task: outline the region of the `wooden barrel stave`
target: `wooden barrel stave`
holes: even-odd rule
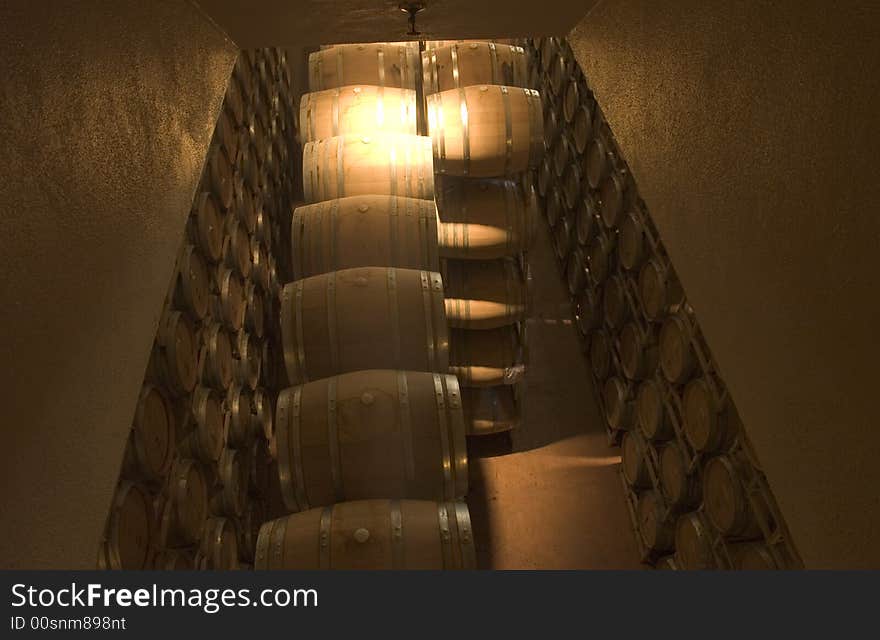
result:
[[[300,104],[300,142],[304,143],[342,135],[371,135],[377,132],[398,133],[416,135],[416,92],[412,90],[368,85],[356,85],[303,94]]]

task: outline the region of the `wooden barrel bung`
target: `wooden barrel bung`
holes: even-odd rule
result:
[[[692,343],[691,333],[686,321],[678,315],[671,315],[664,321],[660,331],[659,344],[660,365],[666,379],[672,384],[679,385],[687,381],[697,368],[697,360]]]
[[[197,197],[191,214],[188,220],[187,228],[190,239],[201,249],[204,256],[211,262],[216,262],[220,260],[222,255],[222,246],[224,234],[224,216],[221,212],[213,195],[208,191],[203,191]]]
[[[474,436],[487,435],[509,431],[518,427],[520,420],[520,413],[517,398],[517,385],[502,385],[491,387],[462,387],[463,410],[467,435]]]
[[[491,329],[510,325],[523,320],[528,312],[528,286],[526,278],[515,261],[508,259],[480,261],[446,261],[443,277],[446,287],[445,310],[450,327],[468,329]]]
[[[620,378],[616,376],[611,376],[605,381],[602,391],[602,396],[606,420],[611,430],[629,430],[633,425],[635,417],[635,404],[631,396],[628,385]]]
[[[597,206],[595,200],[591,194],[587,193],[579,200],[576,216],[576,222],[577,240],[579,244],[587,246],[596,235],[597,227],[596,219],[597,215]]]
[[[376,195],[358,195],[299,207],[294,211],[291,229],[294,280],[344,269],[359,267],[395,267],[435,271],[439,270],[437,208],[434,202],[423,199]]]
[[[151,360],[151,369],[154,377],[158,379],[172,395],[181,396],[190,393],[195,386],[197,377],[198,338],[194,324],[181,312],[173,311],[163,316],[157,335]]]
[[[543,155],[543,130],[540,95],[532,89],[492,85],[477,85],[437,93],[427,96],[427,120],[433,145],[434,167],[438,173],[462,176],[485,177],[505,176],[537,167]]]
[[[136,570],[148,568],[150,564],[156,531],[156,522],[153,504],[147,491],[132,482],[122,481],[117,487],[112,501],[102,549],[103,559],[99,559],[99,563],[110,569],[119,570]]]
[[[606,379],[610,375],[612,362],[612,349],[611,340],[607,332],[603,329],[595,329],[590,335],[589,353],[590,365],[593,373],[596,378],[601,381]]]
[[[619,351],[621,367],[626,377],[632,380],[640,380],[654,375],[659,361],[658,349],[653,335],[645,331],[635,322],[629,322],[623,326],[619,335]]]
[[[282,329],[285,363],[289,380],[295,384],[347,372],[376,367],[445,373],[448,369],[448,334],[441,276],[436,273],[407,269],[365,267],[337,271],[299,280],[284,287],[281,303]]]
[[[614,245],[613,240],[603,235],[597,235],[589,245],[587,256],[588,260],[588,265],[593,281],[598,284],[604,282],[614,265]]]
[[[225,444],[228,425],[226,411],[223,402],[223,397],[215,391],[206,387],[196,387],[193,392],[190,409],[190,418],[186,423],[177,444],[180,455],[210,464],[218,460]]]
[[[583,154],[593,138],[593,126],[594,112],[590,104],[584,103],[578,107],[574,116],[574,121],[572,129],[572,136],[578,154]]]
[[[246,228],[237,217],[228,216],[226,226],[226,233],[221,251],[224,265],[240,274],[244,278],[249,277],[252,269],[252,260],[250,244],[250,237]]]
[[[326,569],[368,570],[387,569],[475,569],[476,564],[473,534],[467,507],[463,502],[448,502],[440,503],[417,500],[363,500],[337,504],[292,515],[265,523],[260,531],[254,565],[257,570],[272,569],[303,570]]]
[[[303,150],[303,187],[306,201],[311,203],[351,196],[374,194],[434,199],[434,174],[431,139],[427,137],[401,134],[381,133],[376,135],[349,135],[333,137],[306,143]]]
[[[674,523],[667,513],[661,497],[656,491],[647,491],[639,496],[637,507],[638,531],[644,546],[653,553],[667,553],[673,550],[675,546],[675,534]]]
[[[206,478],[199,463],[193,460],[180,459],[176,462],[169,477],[168,494],[161,511],[160,538],[165,546],[174,548],[190,546],[199,540],[204,522],[208,515],[208,490]]]
[[[648,446],[645,440],[637,429],[624,433],[621,442],[621,468],[625,480],[634,490],[651,489],[652,483],[649,469]]]
[[[209,150],[208,157],[208,176],[211,190],[219,205],[222,209],[226,210],[230,209],[233,203],[233,170],[226,156],[222,151],[219,146],[214,146]]]
[[[248,332],[260,340],[265,335],[266,304],[262,287],[252,282],[248,282],[245,287],[245,310],[244,325]]]
[[[589,336],[592,331],[598,329],[601,325],[603,315],[601,309],[601,298],[596,294],[592,288],[586,286],[581,289],[577,298],[575,314],[575,320],[577,327],[583,336]]]
[[[682,570],[701,570],[714,569],[718,567],[713,548],[713,540],[710,534],[709,526],[704,517],[698,512],[690,512],[679,517],[675,526],[675,544],[677,560]]]
[[[674,437],[675,432],[666,410],[663,397],[663,390],[655,379],[648,378],[639,385],[636,399],[638,424],[646,438],[652,441],[664,441]]]
[[[123,475],[128,478],[155,484],[161,483],[169,471],[173,458],[175,438],[175,416],[172,406],[160,389],[147,383],[142,387],[137,406],[133,423],[125,453],[123,465]]]
[[[553,242],[556,255],[561,262],[565,263],[566,259],[572,248],[572,243],[573,236],[571,218],[567,215],[562,215],[553,228]]]
[[[530,185],[521,187],[517,182],[508,180],[473,180],[443,176],[436,184],[437,206],[441,222],[439,226],[439,243],[441,257],[465,259],[492,259],[516,255],[528,250],[534,238],[537,202],[534,190]]]
[[[428,94],[475,85],[503,85],[513,87],[526,87],[528,83],[527,63],[524,49],[518,46],[484,42],[471,41],[451,44],[421,52],[424,90]]]
[[[698,506],[702,498],[702,488],[699,476],[690,469],[680,442],[671,439],[660,451],[660,467],[659,472],[663,493],[671,507],[679,511]]]
[[[548,223],[551,227],[555,227],[560,219],[565,215],[565,207],[564,198],[561,186],[555,182],[549,187],[545,205],[545,213]]]
[[[540,164],[538,171],[538,193],[542,198],[547,196],[551,188],[554,181],[553,164],[552,159],[550,155],[545,155]]]
[[[225,390],[230,386],[233,375],[233,348],[230,334],[222,325],[215,323],[207,327],[205,331],[205,342],[203,358],[203,382],[214,389]]]
[[[252,390],[256,388],[259,382],[262,365],[262,349],[255,337],[242,329],[236,336],[233,348],[233,358],[232,363],[233,377],[240,385],[248,387]]]
[[[725,536],[744,539],[756,539],[762,537],[762,531],[743,482],[743,464],[730,456],[722,455],[707,460],[703,470],[703,493],[705,513],[712,525]],[[765,507],[761,507],[762,517],[766,519],[768,512]]]
[[[601,215],[605,226],[609,228],[613,228],[619,225],[623,211],[624,201],[627,195],[626,191],[627,187],[626,177],[622,172],[612,171],[602,179],[600,187]]]
[[[179,259],[175,281],[173,296],[173,300],[175,307],[188,313],[193,320],[200,321],[207,315],[209,307],[210,278],[207,266],[195,246],[186,244]]]
[[[278,427],[279,479],[285,504],[292,512],[349,500],[371,499],[383,496],[419,499],[452,499],[465,495],[467,488],[467,459],[460,389],[454,376],[411,371],[365,370],[321,379],[281,391],[277,403]],[[382,473],[377,472],[376,461],[382,459]]]
[[[248,496],[250,464],[248,450],[226,448],[223,451],[216,467],[217,477],[220,487],[210,498],[210,512],[216,516],[224,516],[236,518],[242,515]]]
[[[682,302],[684,296],[683,291],[677,279],[671,273],[669,267],[665,266],[659,259],[652,258],[643,265],[639,273],[639,294],[643,309],[648,317],[652,320],[658,320],[669,310]]]
[[[622,276],[616,274],[607,278],[603,292],[603,306],[606,325],[613,331],[619,330],[627,321],[631,317],[632,313],[625,291],[626,284]]]
[[[238,537],[237,528],[233,520],[225,517],[213,517],[206,519],[195,560],[196,568],[200,570],[232,570],[238,568]]]
[[[227,435],[228,446],[236,448],[245,448],[250,445],[253,438],[252,407],[252,395],[250,389],[246,387],[232,386],[228,391],[226,400],[229,410],[229,419]]]
[[[586,285],[587,278],[586,254],[582,246],[575,246],[569,257],[566,267],[566,280],[568,287],[569,293],[574,296]]]
[[[577,208],[581,200],[581,179],[580,168],[577,163],[570,162],[565,165],[562,179],[564,200],[567,208],[573,210]]]
[[[525,373],[525,359],[524,348],[516,328],[511,326],[487,330],[477,330],[455,329],[450,332],[450,373],[457,376],[461,385],[467,387],[482,387],[517,383]]]
[[[340,87],[304,94],[300,103],[300,117],[301,127],[298,131],[301,144],[331,137],[350,134],[361,135],[385,132],[416,135],[416,92],[409,89],[364,85]]]
[[[241,275],[233,270],[223,266],[217,268],[216,275],[217,294],[213,299],[213,317],[221,322],[232,331],[239,331],[243,325],[246,312],[245,289],[245,282]]]
[[[684,429],[687,440],[695,450],[706,453],[723,451],[730,448],[739,432],[739,425],[733,409],[723,400],[717,400],[708,379],[703,376],[689,382],[685,388],[682,401]]]
[[[621,266],[630,271],[640,268],[643,263],[647,253],[645,245],[645,230],[639,214],[634,211],[630,211],[623,218],[620,224],[620,230],[618,246]]]
[[[309,55],[309,87],[311,91],[317,91],[350,85],[364,85],[399,88],[414,90],[419,67],[418,48],[406,43],[380,43],[376,44],[348,44],[336,45],[331,48],[314,52]]]

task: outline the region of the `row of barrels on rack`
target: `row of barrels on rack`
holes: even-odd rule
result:
[[[575,325],[582,337],[612,444],[621,444],[624,488],[643,559],[660,567],[688,569],[733,568],[790,568],[800,563],[780,513],[676,273],[614,137],[566,40],[546,37],[527,44],[527,54],[541,73],[531,80],[545,92],[544,132],[547,154],[537,174],[538,189],[560,267],[572,298]]]
[[[294,154],[292,143],[297,115],[290,107],[292,87],[285,53],[274,48],[243,52],[236,61],[209,148],[201,181],[191,210],[136,409],[98,556],[98,567],[118,569],[230,569],[253,564],[259,528],[265,519],[275,447],[274,422],[275,392],[284,363],[280,362],[278,250],[282,213],[295,189],[288,167]]]

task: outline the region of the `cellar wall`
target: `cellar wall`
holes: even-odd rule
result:
[[[0,562],[3,568],[92,568],[145,369],[205,155],[237,52],[236,47],[189,2],[142,3],[123,0],[115,3],[5,3],[0,12],[0,56],[4,61],[4,91],[0,106],[2,129],[0,198],[4,231],[0,236],[3,350],[0,384],[4,390],[3,440]]]
[[[880,18],[876,4],[846,1],[845,6],[799,5],[796,11],[779,3],[685,1],[671,4],[629,0],[606,0],[598,4],[567,37],[628,162],[748,430],[807,567],[880,567],[880,548],[874,543],[880,523],[880,467],[875,463],[880,439],[873,417],[877,362],[880,357],[875,325],[880,307],[876,293],[880,228],[876,211],[880,189],[873,160],[880,138],[880,44],[870,31]]]

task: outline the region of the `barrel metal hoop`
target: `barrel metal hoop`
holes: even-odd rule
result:
[[[429,274],[425,271],[421,271],[420,276],[423,298],[424,313],[425,319],[426,341],[428,365],[428,371],[435,371],[434,337],[431,292]]]
[[[336,248],[337,242],[337,238],[336,234],[338,221],[339,199],[335,199],[330,204],[330,217],[328,233],[328,246],[330,261],[329,259],[330,267],[333,271],[337,270],[337,259],[336,261],[337,252]]]
[[[289,426],[291,443],[290,451],[293,456],[292,464],[295,482],[294,487],[296,502],[300,510],[305,510],[309,508],[309,505],[305,489],[304,474],[302,462],[301,417],[302,386],[297,386],[293,392],[293,403],[291,421]]]
[[[287,529],[287,519],[283,518],[276,521],[271,533],[272,539],[270,553],[270,566],[274,568],[283,568],[284,552],[284,545]]]
[[[496,44],[491,41],[488,45],[490,57],[491,79],[491,83],[496,85],[501,84],[507,84],[503,80],[499,80],[498,75],[498,61]]]
[[[336,65],[337,77],[337,86],[345,86],[343,74],[343,55],[344,47],[337,47],[337,61]]]
[[[344,181],[344,155],[345,137],[336,137],[336,160],[337,198],[341,198],[345,196]],[[330,199],[329,190],[327,191],[325,199]]]
[[[399,370],[397,376],[399,412],[401,427],[401,436],[403,444],[403,451],[407,484],[410,487],[415,479],[414,445],[413,440],[411,406],[410,406],[408,389],[407,372]]]
[[[387,270],[387,284],[389,304],[389,313],[391,328],[391,335],[393,347],[393,353],[395,366],[401,366],[401,339],[397,283],[397,270],[390,266]]]
[[[332,480],[336,502],[341,502],[345,500],[345,495],[342,476],[339,446],[339,438],[337,412],[337,377],[328,378],[327,394],[328,446]]]
[[[441,465],[444,482],[441,495],[443,499],[451,500],[455,498],[455,487],[453,475],[450,447],[449,427],[447,422],[445,392],[442,379],[440,374],[434,373],[433,380],[441,447]]]
[[[458,43],[452,45],[451,50],[452,71],[453,79],[453,88],[461,88],[460,81],[460,74],[458,56]]]
[[[339,136],[339,103],[341,90],[338,86],[334,91],[332,99],[331,115],[332,121],[332,136]]]
[[[454,505],[457,527],[459,535],[459,542],[461,551],[462,565],[462,569],[476,569],[476,554],[475,545],[469,512],[466,504],[457,500]]]
[[[462,398],[458,378],[454,375],[445,375],[445,382],[449,411],[451,451],[454,476],[456,497],[462,497],[466,495],[468,486],[468,463],[464,419],[462,409]]]
[[[331,550],[330,543],[332,523],[333,505],[323,507],[320,518],[319,525],[319,534],[318,541],[319,547],[318,551],[319,561],[319,569],[331,569]]]
[[[337,272],[334,271],[327,274],[326,295],[328,337],[330,356],[331,369],[334,373],[338,372],[339,366],[339,351],[337,325],[336,294],[336,278]]]
[[[390,501],[390,528],[392,559],[391,569],[401,569],[405,568],[405,562],[403,542],[402,513],[400,499],[394,499]]]
[[[271,568],[268,564],[268,551],[272,532],[276,524],[277,520],[273,520],[265,523],[261,526],[256,545],[254,561],[254,570],[266,570]]]
[[[505,156],[504,175],[508,175],[513,154],[512,121],[510,98],[507,86],[501,86],[500,89],[504,106],[505,120]]]
[[[409,198],[413,196],[412,189],[412,144],[409,144],[409,140],[406,140],[404,145],[405,149],[404,176],[404,195]]]
[[[306,113],[308,126],[311,133],[310,140],[314,141],[318,139],[317,132],[317,118],[316,107],[317,99],[313,99],[313,94],[307,94],[307,109]]]
[[[385,69],[384,52],[384,48],[380,45],[378,48],[377,56],[378,68],[378,81],[380,87],[384,87],[385,83]]]
[[[391,252],[391,266],[395,267],[399,266],[398,229],[399,221],[398,209],[399,205],[397,196],[389,195],[389,231],[391,242],[390,250]]]
[[[297,338],[296,348],[297,347],[296,355],[298,380],[290,380],[291,384],[300,381],[308,381],[309,378],[307,373],[306,364],[303,319],[303,306],[304,286],[303,281],[297,281],[295,285],[294,312],[295,310],[295,326]]]
[[[453,568],[451,542],[451,535],[449,527],[449,518],[446,503],[440,502],[438,505],[438,523],[443,562],[443,569],[449,569]]]

